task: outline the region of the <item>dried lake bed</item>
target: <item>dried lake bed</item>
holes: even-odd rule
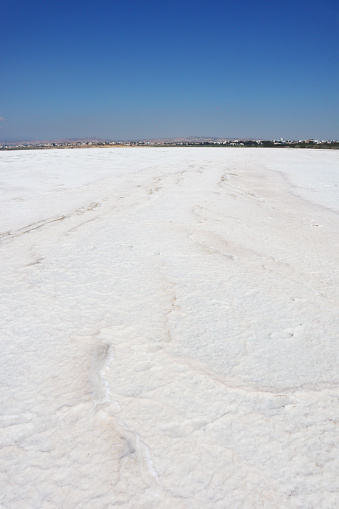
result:
[[[220,148],[117,148],[0,152],[1,314],[0,507],[9,508],[214,508],[338,508],[338,314],[339,152],[322,150]]]

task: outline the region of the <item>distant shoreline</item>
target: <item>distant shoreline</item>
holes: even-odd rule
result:
[[[339,142],[324,142],[313,144],[308,142],[294,143],[286,143],[264,142],[258,143],[249,141],[251,142],[241,142],[219,143],[208,142],[200,143],[189,142],[173,143],[139,142],[96,143],[70,144],[37,145],[6,145],[0,146],[0,151],[13,151],[17,150],[21,151],[32,150],[72,149],[94,148],[99,149],[130,147],[159,147],[163,148],[172,147],[193,147],[204,148],[208,147],[219,148],[236,148],[279,148],[324,149],[330,149],[339,150]]]

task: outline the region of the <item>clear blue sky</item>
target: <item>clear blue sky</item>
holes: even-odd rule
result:
[[[114,139],[128,139],[185,136],[217,136],[226,137],[339,139],[339,82],[338,59],[339,0],[306,1],[298,0],[279,2],[272,0],[216,1],[106,0],[95,2],[84,0],[0,0],[0,55],[1,67],[0,90],[0,139],[44,139],[95,136]]]

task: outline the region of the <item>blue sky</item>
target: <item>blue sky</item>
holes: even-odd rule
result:
[[[215,1],[123,1],[105,0],[96,3],[85,0],[1,0],[0,33],[0,139],[48,139],[78,137],[98,137],[114,139],[128,139],[185,136],[215,136],[226,137],[339,139],[339,80],[338,59],[339,5],[337,0],[309,1],[300,0],[277,2],[273,0]]]

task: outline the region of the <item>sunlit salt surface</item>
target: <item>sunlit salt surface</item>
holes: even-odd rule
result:
[[[8,508],[234,508],[338,508],[338,460],[336,427],[338,419],[338,366],[336,360],[338,329],[338,152],[284,149],[178,148],[113,148],[0,153],[1,206],[1,367],[0,507]]]

